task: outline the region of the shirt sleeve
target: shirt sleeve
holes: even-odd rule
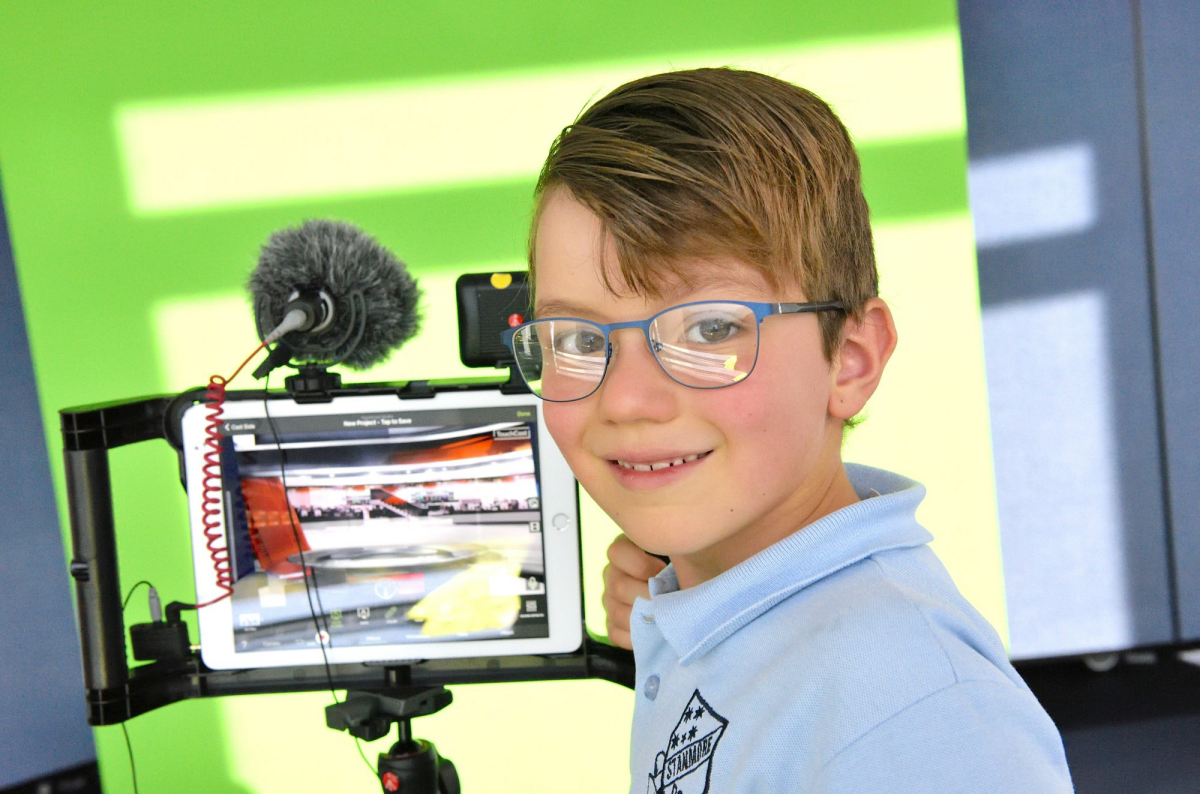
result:
[[[920,700],[871,729],[835,756],[819,774],[815,788],[816,794],[890,794],[953,794],[960,793],[982,794],[1018,792],[1022,794],[1071,794],[1073,790],[1060,736],[1052,721],[1030,693],[1003,682],[972,681],[953,684]]]

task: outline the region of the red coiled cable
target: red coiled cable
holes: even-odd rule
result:
[[[201,504],[203,533],[206,540],[206,546],[213,563],[217,586],[226,592],[216,598],[196,605],[197,609],[217,603],[231,595],[233,591],[232,566],[227,543],[221,544],[225,537],[221,507],[222,501],[221,450],[222,440],[221,429],[226,388],[260,351],[267,345],[264,341],[248,356],[228,379],[216,374],[210,378],[205,394],[207,413],[204,444],[208,448],[204,455]]]

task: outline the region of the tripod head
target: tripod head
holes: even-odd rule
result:
[[[397,724],[398,738],[387,753],[378,755],[377,772],[384,792],[402,791],[408,794],[459,794],[460,788],[455,766],[450,760],[440,756],[432,743],[421,739],[414,739],[411,734],[411,719],[437,712],[452,703],[452,694],[443,687],[408,686],[381,693],[350,691],[343,702],[325,708],[327,726],[337,730],[345,730],[355,737],[371,742],[388,734],[392,723]]]

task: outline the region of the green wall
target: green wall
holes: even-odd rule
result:
[[[426,331],[365,379],[458,376],[451,284],[459,272],[521,266],[537,157],[583,104],[627,75],[701,63],[765,68],[813,88],[836,104],[859,143],[876,230],[883,291],[895,309],[902,343],[866,422],[849,440],[847,457],[896,469],[926,482],[931,494],[921,517],[938,538],[935,546],[964,591],[1003,633],[1004,615],[972,237],[965,188],[965,120],[953,0],[728,3],[606,2],[305,3],[264,0],[254,3],[0,3],[0,169],[52,459],[58,459],[56,410],[66,406],[181,389],[230,371],[256,343],[241,287],[270,231],[318,215],[351,219],[400,254],[425,286]],[[455,706],[416,725],[458,763],[467,791],[619,791],[628,785],[626,757],[632,694],[600,681],[456,687]],[[375,789],[350,739],[322,726],[328,693],[178,703],[129,722],[142,791],[279,792]],[[143,444],[112,453],[123,583],[149,578],[168,599],[190,599],[191,569],[184,500],[166,444]],[[585,504],[585,584],[590,626],[602,630],[597,577],[613,525]],[[95,731],[106,792],[132,791],[120,729]]]

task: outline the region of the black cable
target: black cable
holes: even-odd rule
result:
[[[126,746],[129,759],[133,789],[134,794],[138,794],[139,789],[138,786],[135,762],[130,739],[125,722],[121,722],[121,726]],[[143,585],[149,588],[153,591],[155,589],[151,583],[146,580],[138,580],[129,590],[123,601],[122,608],[123,614],[126,609],[130,600],[138,588]]]
[[[327,620],[321,604],[321,617],[318,619],[317,608],[314,604],[313,590],[316,590],[316,603],[320,605],[319,587],[314,574],[311,588],[298,527],[288,498],[285,453],[275,424],[269,410],[269,386],[270,372],[264,378],[264,393],[263,404],[264,414],[271,432],[279,457],[280,478],[287,508],[287,513],[300,560],[301,573],[314,626],[317,631],[317,640],[323,659],[327,685],[335,704],[341,703],[336,693],[332,680],[331,667],[325,645],[321,640],[322,622]],[[359,754],[373,777],[377,777],[377,769],[368,761],[357,737],[354,737]],[[324,630],[332,647],[332,635],[325,621]]]
[[[138,587],[144,585],[153,589],[153,585],[149,582],[145,580],[140,580],[134,584],[127,593],[122,605],[122,611],[124,612],[130,600]]]
[[[123,732],[128,754],[130,764],[133,790],[134,794],[138,794],[139,791],[133,753],[130,740],[125,722],[121,722],[121,727]]]
[[[368,768],[373,776],[377,776],[378,774],[376,766],[373,766],[366,756],[362,746],[361,740],[357,737],[353,737],[355,741],[358,752],[364,763]]]
[[[290,525],[300,561],[301,574],[311,615],[317,634],[318,646],[321,650],[328,687],[335,703],[339,703],[332,681],[331,667],[321,634],[324,630],[332,644],[332,636],[328,631],[328,625],[322,626],[322,620],[318,616],[312,590],[318,587],[314,577],[311,588],[309,579],[302,541],[292,512],[287,490],[286,470],[286,457],[277,428],[269,410],[269,386],[270,372],[264,379],[263,409],[279,458],[280,478]]]

